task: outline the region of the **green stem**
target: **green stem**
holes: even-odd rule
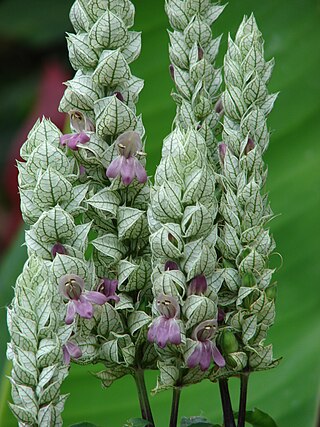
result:
[[[181,392],[181,388],[179,387],[174,387],[173,389],[172,404],[171,411],[170,422],[169,427],[176,427],[177,425],[178,416],[179,404]]]
[[[249,372],[245,372],[240,375],[240,397],[239,408],[238,423],[238,427],[245,427],[246,410],[247,394],[249,376]]]
[[[236,427],[232,408],[228,385],[228,380],[224,378],[219,380],[219,385],[222,404],[223,411],[224,425],[226,427]]]
[[[141,412],[141,415],[143,419],[149,421],[149,423],[148,427],[154,427],[154,422],[152,413],[149,401],[148,394],[146,387],[144,376],[144,370],[140,368],[136,368],[138,369],[135,369],[134,378],[136,383],[138,394]]]

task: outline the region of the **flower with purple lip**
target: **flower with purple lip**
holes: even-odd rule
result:
[[[227,145],[224,143],[220,143],[218,147],[219,149],[219,155],[222,163],[224,163],[225,155],[226,157]]]
[[[173,261],[170,260],[166,262],[164,268],[165,271],[178,270],[179,270],[179,267],[177,263]]]
[[[65,298],[69,300],[67,304],[67,312],[65,320],[66,324],[71,324],[75,317],[77,312],[82,318],[89,319],[93,317],[93,304],[103,305],[107,301],[107,297],[100,292],[92,291],[87,291],[83,288],[85,287],[84,280],[80,277],[76,275],[72,274],[68,274],[61,277],[59,281],[59,291]]]
[[[198,275],[192,279],[188,287],[188,295],[194,294],[195,295],[200,295],[204,293],[207,289],[207,281],[205,276],[203,275]]]
[[[66,344],[64,344],[62,348],[63,352],[63,355],[64,363],[69,366],[71,358],[76,359],[80,358],[82,356],[82,352],[78,345],[71,341],[67,341]]]
[[[118,284],[118,280],[114,279],[102,278],[98,286],[97,291],[105,295],[107,299],[107,301],[114,300],[115,302],[119,302],[120,300],[119,296],[115,294]]]
[[[88,142],[89,142],[90,138],[85,132],[81,131],[80,133],[75,133],[62,135],[60,138],[60,143],[62,146],[66,146],[70,148],[70,149],[74,151],[78,151],[78,144],[84,144]]]
[[[225,366],[225,361],[219,350],[216,346],[212,339],[216,333],[217,327],[217,320],[207,320],[200,323],[194,330],[192,334],[192,339],[197,342],[196,346],[192,353],[188,358],[187,365],[189,368],[193,368],[199,365],[201,370],[204,371],[208,369],[210,365],[212,360],[220,367]]]
[[[70,118],[70,122],[71,126],[77,133],[89,131],[89,132],[93,132],[95,131],[95,127],[93,123],[89,118],[79,111],[75,110],[70,110],[68,114],[69,114]]]
[[[253,140],[250,138],[248,138],[248,142],[247,143],[244,151],[246,155],[252,150],[255,148],[255,144]]]
[[[135,155],[145,155],[141,152],[142,146],[141,139],[138,133],[134,131],[126,131],[117,138],[116,142],[119,152],[119,156],[114,159],[107,168],[106,174],[108,178],[114,178],[121,176],[124,185],[129,185],[133,180],[136,177],[139,183],[145,183],[147,180],[147,175],[144,168]]]
[[[175,298],[162,294],[157,297],[157,308],[160,314],[152,323],[149,329],[148,334],[148,340],[151,342],[155,342],[160,348],[164,348],[168,343],[177,345],[181,344],[181,333],[179,325],[177,321],[179,317],[180,313],[180,308],[178,303]]]

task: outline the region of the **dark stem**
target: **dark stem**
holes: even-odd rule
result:
[[[181,392],[181,388],[180,387],[176,387],[174,388],[173,389],[172,404],[171,411],[170,422],[169,427],[175,427],[177,426],[178,414],[179,404]]]
[[[236,427],[232,408],[231,402],[228,385],[228,380],[224,378],[219,380],[219,385],[222,404],[223,411],[224,425],[226,427]]]
[[[151,423],[147,426],[149,427],[154,427],[154,422],[150,405],[148,395],[144,378],[144,373],[143,369],[139,368],[136,368],[138,369],[135,369],[134,378],[136,383],[138,394],[141,412],[141,415],[143,419],[148,421]]]
[[[240,397],[239,408],[238,423],[238,427],[245,427],[246,410],[247,394],[249,376],[249,372],[245,372],[240,375]]]

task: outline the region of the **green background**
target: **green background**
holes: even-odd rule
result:
[[[320,304],[320,243],[320,70],[320,2],[316,0],[230,0],[227,8],[214,27],[214,34],[225,33],[221,51],[225,51],[227,32],[234,34],[244,14],[254,13],[266,41],[266,58],[276,57],[276,65],[270,87],[271,91],[281,92],[268,123],[273,133],[266,159],[269,169],[268,191],[274,212],[281,214],[270,223],[281,257],[274,256],[274,263],[281,267],[276,275],[279,286],[277,302],[277,318],[268,341],[273,343],[275,356],[284,356],[278,369],[253,375],[250,380],[248,408],[256,406],[273,416],[280,427],[311,427],[316,425],[315,416],[319,382],[320,326],[319,308]],[[145,80],[145,88],[141,95],[138,110],[142,112],[147,133],[148,173],[152,176],[159,161],[162,138],[170,132],[175,106],[170,97],[172,85],[168,72],[167,19],[163,9],[164,0],[136,0],[136,29],[143,30],[143,48],[141,56],[133,65],[134,73]],[[89,372],[98,368],[73,366],[63,388],[65,392],[72,392],[65,407],[64,418],[66,427],[77,421],[86,420],[108,427],[121,427],[127,418],[139,416],[134,384],[130,377],[120,380],[107,390],[102,390],[99,383]],[[64,0],[21,1],[7,0],[0,4],[0,35],[26,44],[31,48],[37,49],[61,43],[65,31],[70,29],[67,14],[72,2]],[[30,105],[37,75],[37,68],[35,63],[35,73],[19,83],[19,90],[13,83],[11,91],[2,79],[0,86],[0,95],[3,100],[0,110],[2,131],[9,139]],[[222,420],[217,386],[208,382],[183,390],[180,413],[187,416],[202,414],[216,422]],[[4,307],[10,300],[11,289],[24,261],[25,252],[21,245],[23,237],[21,232],[18,240],[3,259],[0,274],[0,307]],[[8,382],[3,375],[5,344],[7,338],[4,321],[5,309],[0,309],[0,427],[16,426],[16,422],[7,410]],[[158,427],[168,426],[170,392],[164,392],[150,399]],[[231,386],[235,408],[237,405],[238,379],[232,379]],[[150,389],[155,385],[155,374],[150,372],[147,377],[147,384]],[[6,150],[3,142],[0,151]]]

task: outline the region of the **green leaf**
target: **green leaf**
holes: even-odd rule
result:
[[[139,418],[130,418],[123,427],[145,427],[149,425],[150,423],[147,421],[143,419]]]
[[[99,427],[98,425],[87,422],[80,422],[82,423],[73,424],[69,427]]]
[[[255,408],[251,411],[246,411],[246,421],[254,427],[277,427],[277,425],[275,421],[267,414],[263,412],[257,408]],[[238,418],[238,413],[236,413],[234,417]]]
[[[217,425],[213,425],[210,421],[203,417],[199,416],[195,416],[195,417],[186,418],[188,417],[182,417],[180,427],[218,427]]]

